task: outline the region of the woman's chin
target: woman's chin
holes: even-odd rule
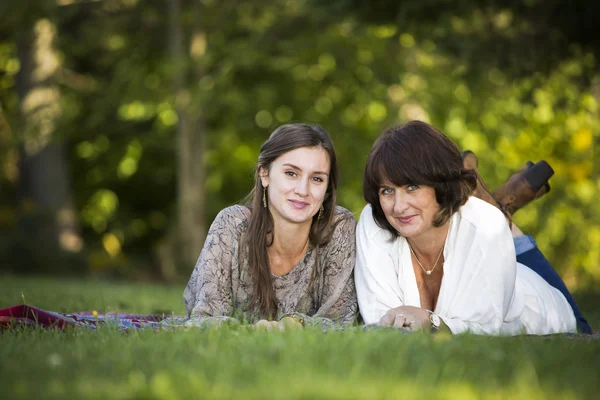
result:
[[[312,221],[314,214],[309,210],[303,210],[293,209],[288,211],[284,216],[288,221],[295,223],[304,223]]]
[[[402,236],[408,239],[416,237],[420,234],[422,230],[418,227],[403,227],[400,229],[396,228],[397,232]]]

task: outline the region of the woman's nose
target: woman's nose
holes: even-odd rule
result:
[[[305,196],[308,194],[308,179],[299,179],[296,184],[295,191],[298,195]]]
[[[402,194],[397,192],[394,199],[394,214],[397,215],[402,215],[404,212],[408,207],[408,205],[405,198]]]

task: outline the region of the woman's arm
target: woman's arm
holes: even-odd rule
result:
[[[449,263],[444,265],[444,277],[436,311],[454,334],[465,332],[494,335],[506,333],[518,333],[522,304],[515,291],[516,279],[516,257],[511,232],[502,213],[497,209],[477,199],[473,199],[459,210],[461,217],[460,223],[450,229],[455,229]]]
[[[394,262],[389,253],[393,245],[389,240],[389,234],[376,225],[372,215],[371,206],[367,205],[362,211],[356,231],[356,238],[357,252],[355,272],[354,271],[358,302],[361,316],[366,324],[373,324],[378,322],[386,312],[392,308],[404,305],[403,293],[398,284],[398,276],[394,266]]]
[[[329,324],[321,319],[328,319],[344,324],[349,324],[355,321],[358,312],[358,308],[353,273],[355,263],[356,251],[355,237],[356,221],[353,215],[345,209],[339,216],[339,220],[330,243],[325,248],[326,253],[322,258],[323,280],[321,298],[321,305],[312,320],[320,319],[319,324]]]
[[[232,263],[236,261],[240,245],[238,241],[240,237],[240,231],[244,218],[243,214],[234,206],[223,210],[217,215],[210,228],[200,255],[184,293],[184,301],[191,325],[225,321],[229,320],[234,311],[231,275]]]

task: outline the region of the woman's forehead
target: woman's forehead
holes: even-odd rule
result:
[[[327,151],[320,147],[302,147],[287,152],[278,157],[274,162],[274,164],[281,166],[287,165],[304,171],[315,172],[322,172],[328,174],[330,171],[330,160]]]

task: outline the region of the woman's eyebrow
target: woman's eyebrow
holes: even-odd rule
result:
[[[302,168],[299,167],[293,164],[287,163],[282,165],[284,166],[285,168],[285,166],[290,167],[297,170],[302,171]],[[314,171],[313,174],[317,174],[324,175],[328,176],[329,174],[327,172],[319,171]]]

